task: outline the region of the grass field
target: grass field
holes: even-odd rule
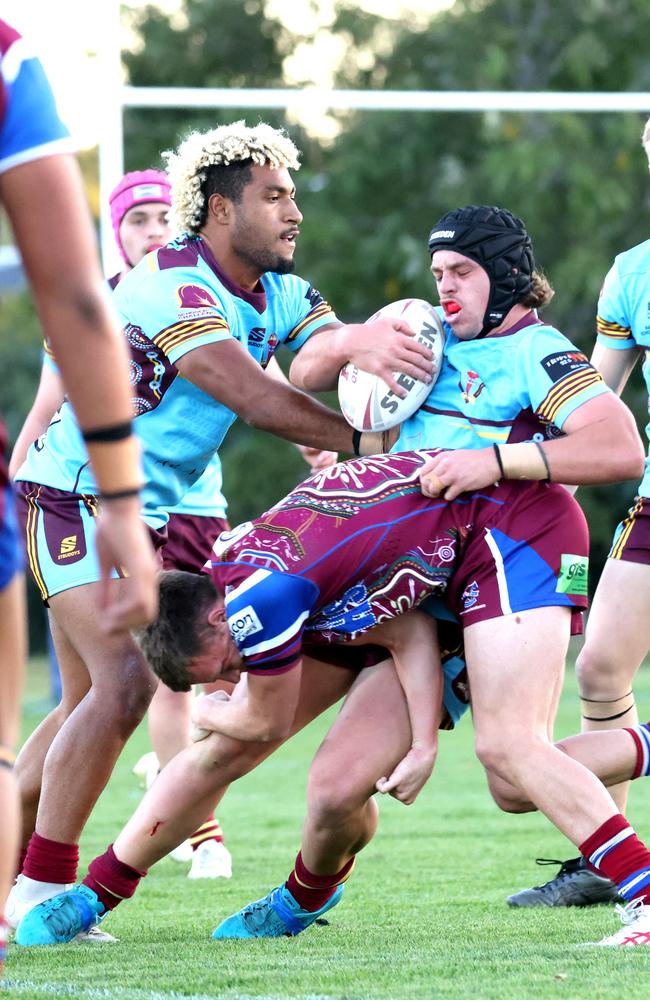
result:
[[[650,949],[613,950],[580,947],[619,927],[617,916],[608,907],[565,911],[510,910],[504,903],[508,892],[550,878],[555,869],[535,867],[535,856],[563,858],[575,853],[542,816],[504,816],[492,803],[472,750],[472,727],[467,718],[456,733],[442,733],[439,765],[419,801],[409,809],[382,798],[380,833],[361,857],[341,905],[331,912],[330,927],[314,927],[295,939],[212,943],[209,932],[225,916],[286,878],[299,843],[307,765],[328,723],[325,718],[232,789],[218,812],[235,863],[232,881],[187,881],[186,867],[165,859],[144,882],[133,901],[120,907],[104,926],[119,938],[119,944],[70,946],[24,950],[11,946],[2,994],[24,998],[58,997],[130,1000],[270,998],[277,1000],[361,1000],[365,998],[590,998],[647,997]],[[82,866],[107,846],[140,799],[131,767],[148,746],[143,727],[131,739],[82,839]],[[43,711],[43,666],[33,665],[24,723],[29,730]],[[643,782],[633,790],[630,818],[641,834],[650,839],[650,800]],[[577,714],[573,676],[568,677],[558,724],[558,736],[575,731]],[[644,670],[636,693],[640,705],[650,704],[650,671]]]

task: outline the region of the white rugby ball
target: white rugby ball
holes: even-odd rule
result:
[[[386,305],[365,322],[370,323],[380,318],[401,318],[414,330],[416,340],[430,348],[433,354],[434,369],[432,382],[428,384],[399,372],[394,372],[394,378],[406,392],[406,398],[401,398],[394,393],[379,376],[368,373],[349,361],[341,370],[338,383],[338,394],[341,411],[348,422],[358,431],[382,431],[397,426],[414,413],[426,399],[436,379],[441,364],[445,337],[441,318],[430,303],[419,299],[404,299]]]

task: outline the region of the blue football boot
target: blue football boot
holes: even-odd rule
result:
[[[87,932],[100,921],[105,911],[104,905],[100,902],[95,892],[83,884],[59,894],[39,904],[26,913],[17,927],[15,940],[21,946],[47,945],[72,942],[80,933]]]
[[[286,887],[283,885],[275,888],[264,898],[246,905],[241,910],[227,918],[213,931],[212,936],[215,940],[223,939],[295,936],[303,931],[339,902],[344,886],[337,886],[333,895],[321,908],[313,912],[302,909]]]

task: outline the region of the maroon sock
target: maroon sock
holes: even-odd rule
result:
[[[30,838],[22,868],[22,874],[31,879],[39,881],[61,884],[75,883],[76,879],[79,856],[78,844],[68,844],[47,839],[34,832]]]
[[[634,885],[627,886],[621,891],[626,900],[646,895],[648,887],[648,875],[650,875],[650,853],[623,815],[617,814],[605,822],[585,841],[580,845],[580,851],[588,862],[597,866],[598,873],[608,878],[619,886],[635,874]]]
[[[306,869],[300,851],[297,856],[295,866],[285,885],[293,897],[302,909],[313,912],[321,908],[333,895],[337,886],[347,880],[351,873],[356,859],[354,857],[347,862],[340,871],[334,874],[317,875]]]
[[[82,883],[94,891],[104,906],[106,910],[111,910],[124,900],[132,897],[136,890],[141,878],[147,874],[147,870],[139,871],[120,861],[116,856],[111,844],[106,852],[93,860],[89,866],[89,872]]]

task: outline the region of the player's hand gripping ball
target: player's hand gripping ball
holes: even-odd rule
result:
[[[395,380],[406,392],[406,398],[399,398],[379,376],[366,372],[349,361],[341,370],[338,383],[338,393],[341,410],[347,421],[358,431],[384,431],[399,425],[419,408],[428,396],[437,377],[441,365],[445,336],[441,318],[433,306],[424,300],[414,299],[404,299],[386,305],[365,322],[371,322],[381,317],[403,319],[413,330],[417,341],[430,349],[433,355],[434,369],[432,382],[428,384],[399,372],[394,373]]]

